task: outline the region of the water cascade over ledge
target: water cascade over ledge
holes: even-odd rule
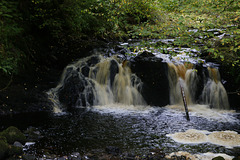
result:
[[[113,57],[109,58],[105,58],[99,54],[94,56],[89,57],[80,60],[73,64],[68,65],[65,69],[62,75],[61,80],[57,87],[52,89],[48,92],[49,98],[54,104],[54,112],[60,112],[63,106],[61,104],[68,107],[77,106],[107,105],[109,104],[120,103],[126,105],[144,105],[146,104],[141,94],[140,94],[142,83],[140,79],[136,75],[131,73],[131,70],[129,66],[129,62],[125,61],[121,63],[117,58]]]
[[[180,64],[168,63],[168,74],[170,94],[170,102],[173,106],[174,104],[183,105],[183,103],[181,95],[181,85],[184,90],[186,97],[187,104],[191,105],[197,103],[209,105],[211,108],[220,109],[229,109],[229,105],[227,93],[222,83],[221,84],[220,74],[217,68],[215,68],[207,67],[206,72],[201,78],[199,75],[198,70],[194,68],[195,66],[194,65],[190,63]],[[199,91],[200,90],[200,95],[196,95]],[[199,81],[201,80],[202,82]]]
[[[221,82],[220,74],[217,68],[212,68],[208,67],[209,78],[208,79],[202,93],[202,97],[203,101],[205,104],[209,104],[212,107],[219,109],[229,109],[230,106],[229,105],[227,93],[222,83]]]

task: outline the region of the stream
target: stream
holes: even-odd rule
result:
[[[189,129],[194,129],[212,131],[219,131],[232,130],[240,133],[240,127],[239,122],[240,118],[240,114],[236,113],[218,113],[218,117],[204,114],[204,112],[210,112],[206,107],[202,115],[200,112],[190,112],[191,121],[187,121],[184,112],[166,107],[162,108],[150,106],[136,106],[138,107],[118,105],[99,106],[91,107],[86,109],[82,108],[77,108],[71,113],[62,113],[61,115],[57,115],[50,113],[31,113],[6,117],[1,122],[1,126],[6,127],[12,125],[16,126],[25,131],[29,126],[36,127],[44,138],[40,139],[33,145],[28,148],[25,152],[33,154],[41,157],[45,154],[59,156],[68,155],[77,151],[81,155],[87,155],[91,153],[95,155],[100,155],[106,151],[104,150],[110,146],[118,148],[121,152],[121,154],[146,155],[150,152],[151,149],[161,149],[164,153],[168,153],[180,151],[186,151],[192,154],[199,153],[213,152],[214,153],[224,153],[233,156],[239,156],[240,151],[240,147],[228,148],[210,143],[194,144],[185,144],[177,143],[165,135],[167,134],[185,131]]]
[[[206,62],[203,66],[206,68],[201,76],[206,79],[200,80],[194,67],[190,68],[177,64],[171,64],[168,62],[181,63],[188,61],[195,65],[200,61],[205,61],[195,56],[196,51],[185,47],[182,51],[176,48],[167,48],[167,50],[174,50],[177,52],[183,52],[181,56],[172,57],[167,54],[162,54],[156,51],[152,55],[164,62],[163,66],[169,68],[164,78],[168,80],[170,91],[167,92],[161,91],[170,95],[170,104],[166,105],[149,105],[154,103],[149,97],[148,93],[141,95],[141,89],[147,91],[146,86],[137,75],[131,72],[130,65],[124,59],[131,60],[131,58],[136,56],[138,52],[144,52],[140,47],[136,53],[134,49],[126,58],[123,54],[117,55],[114,50],[108,49],[103,56],[98,54],[94,56],[80,60],[69,65],[65,69],[59,83],[56,87],[46,91],[53,105],[53,112],[43,112],[25,113],[1,116],[0,126],[0,130],[6,129],[9,126],[15,126],[23,131],[33,128],[38,132],[39,138],[24,146],[24,153],[34,155],[35,158],[43,158],[48,159],[65,158],[69,156],[85,159],[97,159],[106,155],[111,154],[119,158],[140,157],[145,157],[150,154],[153,155],[157,153],[152,150],[158,150],[162,153],[162,157],[173,152],[184,151],[193,154],[201,154],[209,152],[216,153],[222,153],[236,157],[240,156],[240,144],[229,146],[220,145],[209,141],[197,143],[180,143],[175,141],[167,135],[179,132],[184,132],[190,129],[203,130],[207,132],[207,136],[213,132],[218,131],[232,131],[240,133],[240,113],[229,109],[228,100],[217,69],[212,69],[218,65]],[[179,84],[182,85],[187,97],[190,121],[186,119],[180,91]],[[129,51],[127,47],[129,43],[120,43],[118,53]],[[174,40],[171,39],[160,42],[169,43]],[[214,88],[220,95],[215,97],[216,93],[212,92]],[[200,89],[197,85],[198,81],[201,86]],[[189,51],[189,55],[184,53]],[[147,100],[143,98],[147,96]],[[169,102],[167,99],[165,104]]]

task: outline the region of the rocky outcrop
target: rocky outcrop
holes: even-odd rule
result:
[[[119,69],[118,64],[116,61],[117,60],[111,60],[109,69],[110,71],[110,83],[111,87],[112,87],[116,74],[119,73]]]
[[[142,94],[147,103],[147,104],[157,106],[164,106],[168,104],[169,104],[169,87],[167,74],[168,70],[167,63],[163,62],[161,58],[157,58],[151,53],[145,51],[141,54],[137,56],[133,59],[131,61],[131,68],[133,73],[137,73],[135,74],[140,78],[143,83],[142,92]]]
[[[219,68],[220,73],[223,84],[227,92],[230,105],[231,109],[233,109],[239,111],[240,111],[240,82],[240,74],[237,75],[239,76],[235,76],[237,72],[238,73],[240,73],[240,68],[236,67],[234,69],[227,66],[221,65]]]
[[[89,103],[91,106],[93,103],[93,93],[89,91],[91,91],[91,87],[89,88],[88,97],[85,97],[84,91],[88,85],[95,85],[93,84],[89,84],[89,81],[86,80],[84,75],[76,70],[75,70],[72,68],[68,68],[66,72],[67,72],[64,81],[64,85],[60,88],[59,93],[59,99],[61,103],[69,108],[70,108],[77,105],[86,106],[87,104],[85,103]]]

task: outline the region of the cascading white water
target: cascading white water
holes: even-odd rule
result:
[[[221,79],[220,76],[219,72],[216,68],[212,68],[208,67],[208,69],[209,77],[205,86],[204,87],[202,94],[203,103],[211,105],[211,107],[213,107],[219,109],[229,109],[230,105],[229,107],[228,97],[225,89],[223,85],[220,80]]]
[[[108,58],[106,59],[102,59],[101,62],[96,65],[90,69],[89,77],[92,79],[95,85],[95,92],[94,94],[96,98],[94,104],[95,105],[105,105],[113,103],[120,103],[128,105],[141,105],[145,104],[145,103],[142,96],[141,95],[138,90],[138,86],[141,85],[138,81],[132,81],[138,77],[134,74],[132,74],[130,68],[126,65],[124,64],[128,62],[120,64],[116,62],[118,68],[118,72],[115,76],[111,86],[111,81],[110,76],[111,72],[110,68],[111,62],[116,60],[112,58]],[[96,74],[92,72],[97,68],[98,68],[98,70]]]
[[[168,63],[168,74],[170,93],[170,103],[173,104],[180,104],[182,105],[183,103],[180,84],[183,88],[185,93],[187,104],[191,104],[195,102],[195,99],[194,99],[196,92],[198,77],[197,76],[196,70],[192,69],[192,65],[190,65],[188,64],[186,68],[186,66],[182,64],[176,65],[172,63]]]
[[[127,61],[120,62],[116,57],[106,58],[102,56],[98,55],[97,57],[98,61],[96,64],[88,64],[92,57],[85,58],[73,64],[67,66],[64,71],[60,82],[56,88],[51,89],[48,93],[49,97],[55,105],[54,106],[54,111],[57,112],[61,111],[61,104],[59,98],[60,92],[67,87],[66,82],[73,77],[76,78],[72,75],[77,75],[77,79],[83,83],[83,85],[78,85],[82,88],[74,88],[74,91],[77,90],[78,98],[74,105],[80,106],[101,105],[105,105],[117,103],[128,105],[144,105],[146,104],[142,96],[139,91],[142,84],[139,78],[134,74],[132,74]],[[72,85],[75,83],[79,83],[73,80]],[[88,68],[88,73],[84,71]],[[69,95],[64,94],[64,96],[68,97]],[[72,91],[70,88],[70,93]]]
[[[172,104],[176,104],[181,105],[183,104],[181,92],[180,85],[184,88],[185,96],[186,96],[187,104],[192,105],[190,104],[195,104],[196,102],[195,98],[197,90],[199,78],[197,72],[197,70],[193,69],[193,65],[185,64],[178,64],[176,65],[172,63],[168,63],[168,74],[170,93],[170,103]],[[212,68],[208,67],[208,71],[209,77],[208,76],[205,84],[201,95],[201,101],[200,103],[209,105],[214,108],[219,109],[229,109],[229,105],[228,98],[226,91],[220,80],[220,74],[217,68]]]

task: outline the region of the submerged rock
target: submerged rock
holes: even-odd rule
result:
[[[37,157],[31,154],[25,154],[22,156],[23,160],[35,160],[36,158]]]
[[[215,157],[211,160],[225,160],[223,157],[219,156],[217,157]]]
[[[35,141],[43,137],[38,129],[39,128],[32,127],[31,127],[27,128],[27,129],[24,133],[26,136],[28,141]]]
[[[68,157],[69,159],[76,160],[81,160],[81,156],[79,152],[75,152],[71,153]],[[64,156],[63,158],[65,158]],[[67,158],[66,157],[66,159],[67,159]]]
[[[120,149],[118,147],[112,146],[107,146],[109,147],[105,147],[107,148],[105,149],[108,154],[112,154],[112,155],[116,156],[122,153]]]
[[[22,148],[23,146],[20,142],[16,141],[15,141],[13,145],[13,146]]]

